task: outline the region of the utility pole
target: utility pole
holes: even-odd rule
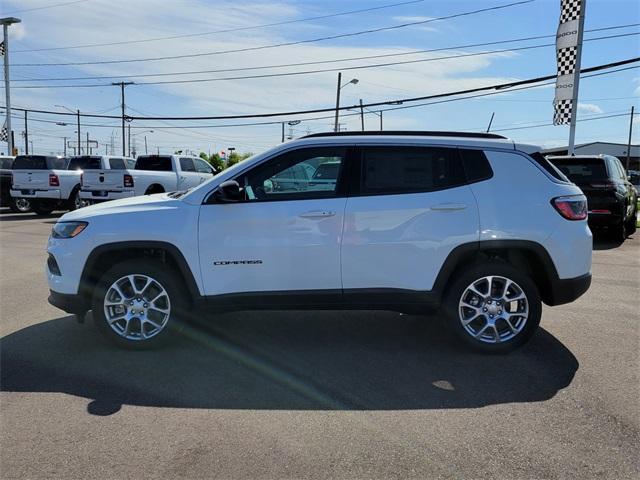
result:
[[[63,137],[64,143],[63,152],[64,150],[64,155],[66,158],[67,154],[67,141],[68,137]]]
[[[626,158],[625,167],[628,173],[630,163],[631,143],[633,126],[634,110],[634,106],[631,107],[630,120],[629,133],[627,149],[627,154]]]
[[[359,99],[360,108],[361,124],[361,130],[363,131],[365,130],[364,117],[364,112],[363,103],[362,99]]]
[[[338,126],[339,118],[339,114],[340,96],[341,84],[342,76],[341,72],[338,72],[337,90],[336,97],[336,108],[335,113],[334,132],[338,132],[339,124]]]
[[[79,156],[81,153],[81,140],[80,119],[80,111],[78,108],[77,113],[77,152]],[[75,154],[75,148],[74,150],[74,156]]]
[[[108,145],[109,144],[105,143],[105,155],[108,155]]]
[[[134,82],[113,82],[112,85],[121,87],[121,101],[122,123],[122,155],[124,156],[126,155],[125,140],[125,86],[132,85]]]
[[[12,134],[11,119],[10,83],[9,66],[9,42],[8,29],[9,25],[16,23],[21,23],[20,19],[13,17],[0,18],[0,22],[3,26],[4,54],[4,69],[5,91],[6,121],[8,155],[13,155],[14,141]]]
[[[145,148],[145,154],[148,154],[147,139],[146,135],[144,136]],[[209,158],[210,156],[210,151],[209,153]]]
[[[284,143],[285,141],[285,122],[282,122],[281,127],[282,127],[281,134],[281,143]]]
[[[131,154],[131,125],[129,122],[128,127],[128,138],[127,142],[128,146],[128,155],[130,158]]]
[[[24,113],[24,122],[25,132],[24,136],[25,140],[25,154],[27,155],[29,154],[28,141],[28,131],[27,110],[25,110]]]
[[[380,110],[380,131],[383,131],[383,110]]]
[[[86,155],[90,155],[92,152],[90,151],[89,142],[89,133],[87,130],[86,135],[86,149],[85,153]]]

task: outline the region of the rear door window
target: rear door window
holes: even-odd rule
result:
[[[196,172],[195,168],[194,163],[192,158],[186,157],[182,157],[181,156],[180,161],[181,170],[185,172]]]
[[[463,167],[457,149],[453,148],[425,147],[363,147],[360,193],[365,195],[370,194],[390,194],[413,193],[435,191],[462,185],[466,183]]]
[[[111,158],[110,157],[109,162],[110,169],[118,170],[122,170],[126,168],[125,161],[123,158]]]
[[[84,170],[101,169],[102,167],[101,156],[83,156],[79,157],[72,157],[69,163],[68,170]]]
[[[135,169],[139,170],[160,171],[172,171],[172,156],[141,156],[138,157],[135,165]]]

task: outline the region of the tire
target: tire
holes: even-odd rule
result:
[[[632,213],[631,217],[627,220],[626,228],[626,235],[632,235],[636,232],[637,228],[637,206]]]
[[[535,332],[539,324],[542,310],[541,299],[536,285],[528,275],[506,263],[498,262],[486,262],[460,271],[448,288],[444,305],[448,326],[464,344],[479,352],[491,354],[501,354],[509,352],[525,344]],[[507,310],[513,314],[510,323],[506,319]],[[489,294],[489,280],[494,290],[493,295]],[[503,292],[506,286],[506,298]],[[475,289],[477,293],[472,292],[471,288]]]
[[[623,243],[627,237],[627,222],[624,218],[624,210],[623,212],[622,219],[619,223],[612,226],[610,231],[611,237],[614,241]]]
[[[145,193],[145,195],[150,195],[154,194],[163,193],[165,192],[165,189],[160,185],[154,184],[149,187]]]
[[[26,213],[31,212],[32,208],[30,200],[25,198],[16,198],[12,197],[10,201],[9,206],[10,210],[15,213]]]
[[[150,260],[131,260],[118,264],[105,273],[99,281],[94,293],[92,301],[93,319],[101,333],[118,346],[126,349],[141,350],[156,348],[165,344],[181,330],[182,324],[181,317],[186,318],[188,303],[173,270],[158,262]],[[135,296],[132,288],[131,277],[135,283],[136,291]],[[125,297],[123,299],[118,292],[117,288]]]
[[[73,211],[88,205],[86,202],[80,198],[80,190],[77,186],[72,192],[67,202],[67,208],[69,211]]]
[[[39,200],[33,200],[31,204],[33,212],[38,215],[49,215],[52,213],[56,206],[54,202]]]

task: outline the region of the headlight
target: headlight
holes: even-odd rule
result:
[[[76,236],[82,232],[86,228],[88,224],[87,222],[59,222],[54,225],[52,229],[52,238],[72,238]]]

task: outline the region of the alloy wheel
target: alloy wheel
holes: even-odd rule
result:
[[[486,276],[472,282],[464,291],[460,299],[458,309],[460,322],[467,333],[480,342],[495,344],[509,341],[518,335],[525,327],[529,313],[529,302],[523,289],[515,282],[505,277],[499,276]]]
[[[156,336],[166,327],[171,311],[171,303],[166,289],[156,280],[146,275],[140,274],[131,274],[117,279],[108,289],[103,301],[105,317],[110,328],[118,335],[128,340],[139,341],[147,340]]]

